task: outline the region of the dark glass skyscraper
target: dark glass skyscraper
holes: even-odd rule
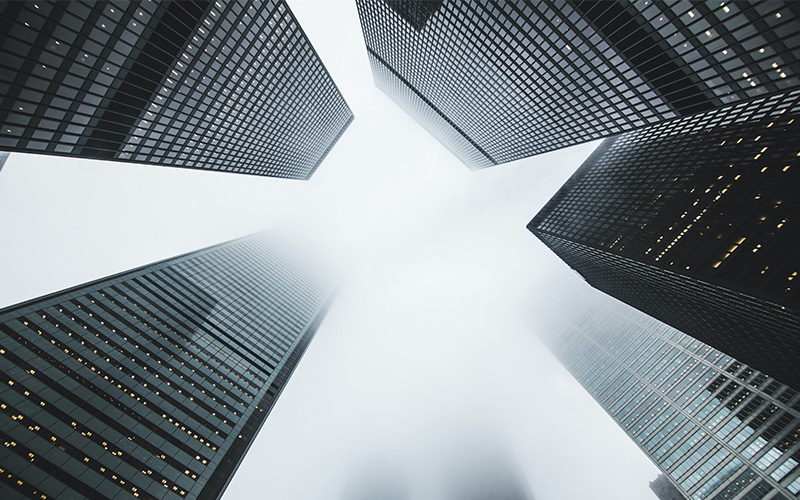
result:
[[[285,1],[197,0],[152,2],[111,1],[107,2],[41,0],[34,2],[1,2],[0,12],[0,150],[105,159],[301,179],[309,178],[354,117]]]
[[[658,124],[605,140],[528,225],[529,229],[591,285],[796,388],[800,388],[800,321],[797,250],[800,246],[800,198],[796,195],[800,180],[800,159],[797,147],[800,141],[800,91],[792,91]]]
[[[471,168],[481,168],[514,160],[757,97],[800,86],[798,58],[800,23],[795,2],[734,2],[546,0],[470,1],[357,0],[367,51],[377,85],[407,111]]]
[[[319,326],[329,302],[330,288],[272,236],[262,234],[237,240],[163,261],[0,310],[0,371],[3,377],[0,392],[0,493],[1,498],[50,499],[217,499],[222,493]]]
[[[561,326],[541,333],[542,338],[558,359],[664,474],[666,478],[685,498],[693,500],[790,500],[800,495],[800,394],[791,388],[713,348],[627,306],[606,297],[607,302],[566,319]]]

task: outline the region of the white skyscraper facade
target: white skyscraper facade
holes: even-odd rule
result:
[[[699,341],[624,304],[609,299],[602,306],[591,309],[543,339],[559,360],[687,498],[720,500],[793,499],[800,494],[800,400],[797,391]]]

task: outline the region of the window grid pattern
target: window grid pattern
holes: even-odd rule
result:
[[[796,144],[800,142],[800,91],[791,91],[653,125],[605,140],[528,225],[529,229],[592,285],[792,385],[800,385],[794,365],[800,354],[800,313],[794,306],[798,301],[796,249],[800,242],[796,220],[800,212],[800,202],[794,192],[800,175]]]
[[[757,7],[747,3],[700,4],[677,0],[593,2],[583,1],[497,1],[475,2],[437,1],[422,14],[410,1],[358,0],[357,5],[377,84],[452,149],[455,135],[476,146],[484,155],[458,155],[470,168],[484,168],[488,162],[502,163],[627,131],[646,125],[789,89],[799,85],[797,59],[794,54],[800,46],[797,15],[787,2],[775,1]],[[387,68],[397,82],[386,84]]]
[[[3,338],[0,362],[3,384],[0,393],[0,430],[4,446],[0,447],[1,481],[24,498],[46,499],[73,496],[96,499],[145,498],[218,498],[323,318],[330,288],[269,235],[257,235],[167,260],[0,311],[0,334]]]
[[[3,30],[0,87],[3,97],[0,107],[0,149],[104,159],[302,179],[309,178],[350,123],[353,115],[285,2],[274,0],[254,4],[240,0],[195,1],[179,2],[8,2],[0,6]]]
[[[780,305],[679,274],[548,234],[541,234],[537,236],[568,265],[575,270],[591,285],[616,298],[719,349],[780,380],[796,386],[797,373],[794,367],[798,354],[796,332],[800,330],[800,319],[795,311]]]
[[[800,475],[797,458],[800,451],[800,403],[797,392],[721,352],[623,304],[603,305],[574,318],[545,338],[545,342],[560,361],[688,499],[736,500],[750,498],[793,498],[792,486]],[[782,401],[766,391],[772,385],[779,391],[789,390],[792,396]],[[764,494],[753,496],[760,488]]]

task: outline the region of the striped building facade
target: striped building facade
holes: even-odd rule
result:
[[[543,336],[543,340],[560,361],[640,448],[687,498],[720,500],[793,499],[800,493],[800,398],[797,391],[683,333],[620,303],[595,307],[554,333]]]

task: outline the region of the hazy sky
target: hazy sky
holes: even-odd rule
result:
[[[349,268],[348,280],[226,493],[225,499],[336,500],[367,457],[385,457],[410,478],[414,500],[440,499],[439,470],[450,443],[483,431],[499,438],[526,477],[537,500],[637,500],[655,498],[647,486],[659,471],[534,337],[536,303],[547,296],[567,303],[579,296],[596,294],[529,232],[525,225],[598,144],[592,143],[472,173],[374,86],[353,1],[309,0],[289,3],[357,118],[309,182],[139,165],[12,154],[0,174],[0,307],[188,251],[273,227],[290,228]]]

